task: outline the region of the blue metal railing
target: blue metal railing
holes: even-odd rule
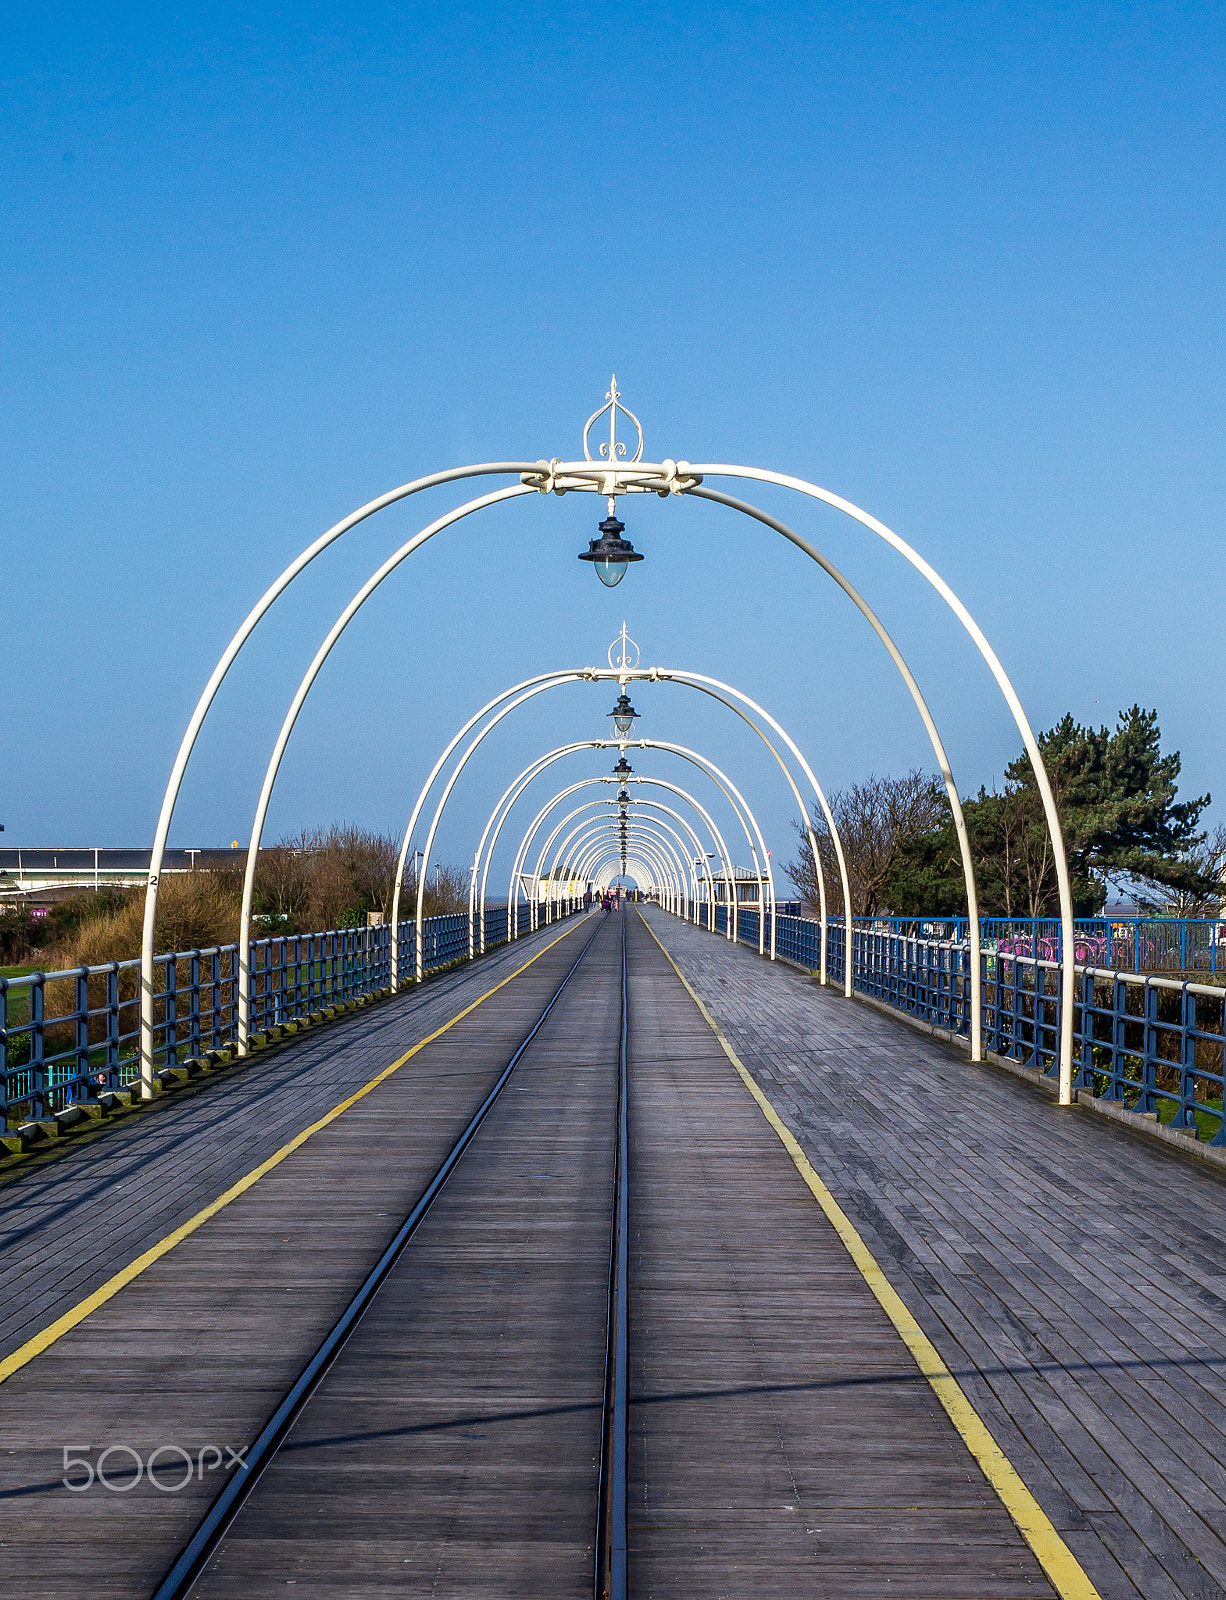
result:
[[[1226,1145],[1226,987],[1076,962],[1074,1086],[1141,1116],[1153,1117],[1216,1145]],[[970,953],[962,920],[959,938],[922,937],[903,919],[854,919],[852,933],[853,989],[963,1038],[970,1034]],[[1057,1080],[1061,1014],[1060,962],[1007,947],[1000,939],[982,954],[981,1023],[984,1048]],[[776,953],[815,972],[820,969],[821,925],[814,920],[781,916],[776,919]],[[827,972],[832,983],[844,983],[845,947],[841,919],[831,919]],[[741,908],[737,917],[737,939],[758,949],[758,912]],[[727,932],[726,911],[717,907],[717,930]],[[1117,953],[1135,947],[1122,940],[1109,947]],[[1166,948],[1186,954],[1173,940]],[[1008,939],[1019,940],[1013,923]]]
[[[1086,918],[1074,920],[1075,962],[1128,972],[1226,972],[1226,920],[1211,918]],[[1061,959],[1061,926],[1058,918],[984,918],[980,921],[982,946],[986,950],[1056,961]],[[853,919],[857,926],[902,936],[930,938],[959,942],[968,939],[968,920],[963,917],[910,918],[882,916]],[[841,925],[841,918],[831,918],[832,925]]]
[[[104,1091],[129,1085],[138,1074],[139,1028],[139,959],[57,972],[36,972],[0,981],[0,1127],[9,1126],[14,1117],[40,1118]],[[379,926],[252,940],[250,947],[250,1030],[255,1034],[390,986],[390,926]],[[155,960],[154,1063],[159,1070],[230,1043],[236,1038],[238,1006],[237,942],[218,947],[159,955]],[[469,917],[464,913],[426,919],[423,928],[424,967],[428,972],[469,956]],[[409,981],[416,970],[416,926],[403,920],[397,929],[399,972]],[[507,907],[494,905],[486,910],[485,939],[487,948],[506,941]],[[520,904],[517,920],[520,935],[529,931],[530,907]],[[580,903],[564,903],[560,916],[569,915]]]

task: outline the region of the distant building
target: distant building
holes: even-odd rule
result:
[[[25,907],[37,914],[51,904],[92,889],[141,886],[147,878],[152,853],[150,848],[5,848],[0,848],[0,907],[11,905]],[[163,874],[187,872],[234,861],[237,844],[229,848],[217,847],[166,849],[162,867]]]

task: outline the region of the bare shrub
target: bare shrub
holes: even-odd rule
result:
[[[915,768],[901,778],[870,776],[864,781],[832,794],[830,804],[845,854],[854,916],[873,915],[883,909],[883,895],[892,870],[899,859],[904,839],[936,827],[948,814],[948,801],[940,780]],[[823,815],[815,805],[811,826],[817,839],[831,913],[842,913],[843,893],[833,841]],[[807,827],[797,823],[800,845],[797,859],[785,870],[809,907],[819,906],[818,880]]]

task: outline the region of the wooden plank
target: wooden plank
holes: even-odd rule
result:
[[[632,1333],[631,1590],[654,1595],[786,1595],[1029,1596],[1053,1593],[1036,1562],[693,1005],[644,929],[633,936],[631,1115]]]
[[[1193,1595],[1220,1600],[1226,1587],[1226,1185],[1217,1173],[1076,1111],[1062,1112],[1034,1088],[990,1067],[973,1067],[955,1050],[775,965],[651,911],[654,924],[766,1093],[789,1121],[813,1163],[862,1232],[922,1327],[961,1379],[1001,1442],[1024,1441],[1018,1468],[1050,1516],[1072,1502],[1084,1519],[1075,1548],[1103,1595]]]
[[[210,1470],[177,1493],[161,1493],[144,1479],[126,1494],[95,1487],[79,1495],[61,1487],[63,1445],[87,1445],[94,1462],[106,1446],[128,1446],[144,1458],[159,1445],[176,1445],[197,1457],[203,1445],[240,1448],[249,1442],[341,1309],[570,964],[579,946],[569,939],[414,1059],[80,1325],[13,1376],[0,1389],[0,1500],[4,1506],[0,1588],[41,1600],[107,1591],[132,1596],[150,1592],[216,1491],[219,1473]],[[337,1083],[320,1085],[330,1104],[342,1097]],[[385,1035],[375,1064],[391,1060]]]

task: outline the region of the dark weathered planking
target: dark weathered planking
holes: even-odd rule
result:
[[[879,1596],[886,1592],[930,1600],[1052,1594],[1042,1572],[696,1009],[644,928],[631,934],[631,1419],[631,1589],[642,1595]]]
[[[146,1455],[159,1444],[177,1444],[194,1453],[204,1444],[240,1446],[250,1441],[354,1290],[577,954],[578,939],[570,937],[418,1056],[67,1335],[0,1386],[0,1588],[39,1600],[98,1592],[133,1596],[150,1592],[217,1489],[212,1474],[175,1494],[161,1494],[144,1482],[128,1493],[71,1493],[62,1487],[61,1446],[126,1444]],[[363,1081],[400,1054],[381,1028],[382,1040],[362,1063]],[[345,1094],[335,1081],[320,1086],[325,1109]],[[226,1187],[214,1174],[208,1197]]]
[[[292,1041],[273,1054],[233,1068],[206,1083],[169,1096],[155,1110],[118,1125],[42,1165],[22,1168],[0,1184],[0,1356],[5,1355],[86,1295],[401,1054],[526,961],[538,949],[567,929],[551,926],[379,1006]]]
[[[1082,1525],[1067,1537],[1104,1596],[1195,1596],[1221,1600],[1226,1580],[1226,1187],[1218,1173],[1076,1110],[1062,1112],[1042,1093],[864,1006],[652,911],[653,924],[854,1221],[1046,1510],[1058,1524],[1073,1511]]]
[[[299,1596],[386,1594],[582,1597],[591,1593],[603,1389],[615,1083],[620,1006],[619,923],[611,917],[384,1288],[252,1495],[196,1588],[202,1597],[281,1595],[290,1582]]]

